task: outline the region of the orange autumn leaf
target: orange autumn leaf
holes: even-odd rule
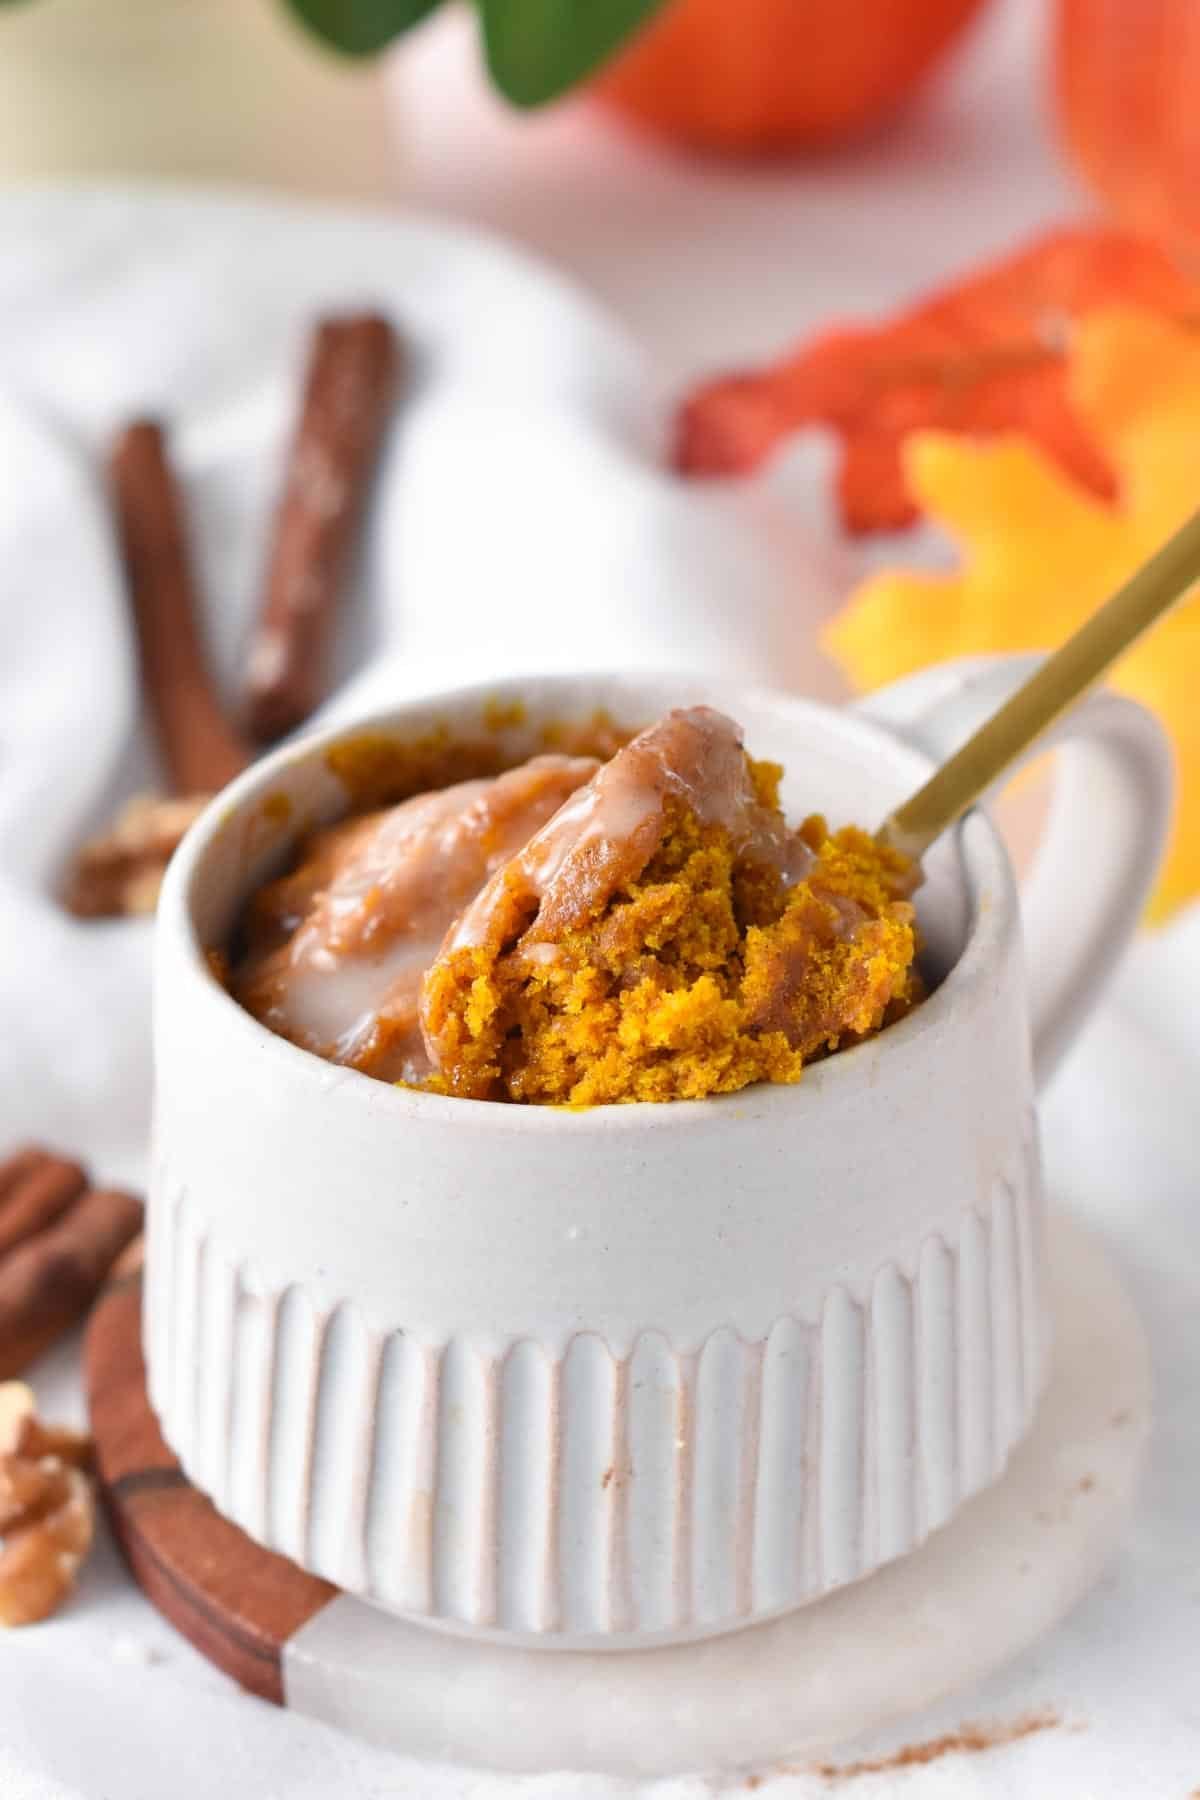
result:
[[[1064,639],[1196,509],[1200,494],[1195,442],[1200,409],[1200,337],[1153,315],[1121,309],[1092,315],[1078,330],[1069,366],[1069,395],[1116,473],[1119,499],[1107,505],[1073,481],[1034,444],[1015,437],[978,445],[941,434],[918,434],[906,449],[906,470],[921,503],[960,545],[963,560],[955,573],[888,570],[866,580],[828,629],[826,643],[858,688],[869,689],[937,661],[962,655],[1052,648]],[[1152,707],[1173,736],[1179,785],[1175,831],[1153,909],[1160,918],[1200,890],[1200,589],[1127,654],[1114,673],[1113,686]]]
[[[1067,474],[1102,499],[1115,496],[1115,472],[1068,388],[1065,365],[1071,325],[1101,307],[1120,302],[1177,318],[1200,318],[1200,287],[1186,279],[1158,246],[1114,229],[1062,230],[936,294],[882,327],[829,330],[766,370],[719,378],[686,399],[676,423],[675,464],[689,475],[745,474],[758,466],[787,437],[805,426],[831,426],[843,441],[837,491],[843,519],[850,532],[896,529],[914,522],[921,504],[905,474],[902,448],[913,431],[929,428],[986,438],[1015,430],[1035,439]]]

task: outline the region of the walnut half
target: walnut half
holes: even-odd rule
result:
[[[95,1498],[87,1470],[92,1452],[88,1439],[66,1429],[45,1426],[36,1417],[32,1392],[23,1383],[9,1382],[0,1385],[0,1625],[19,1626],[39,1622],[54,1613],[69,1594],[94,1538]]]
[[[153,913],[167,865],[181,839],[212,796],[203,794],[175,798],[140,795],[131,799],[106,832],[83,844],[69,873],[62,899],[67,910],[82,918],[127,917]]]

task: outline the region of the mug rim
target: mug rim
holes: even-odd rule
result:
[[[572,675],[531,673],[417,695],[336,718],[267,753],[216,794],[189,828],[169,865],[156,913],[156,947],[180,937],[196,1003],[216,1007],[231,1030],[244,1032],[246,1048],[280,1059],[280,1076],[318,1083],[324,1103],[329,1100],[329,1070],[336,1070],[339,1091],[372,1108],[392,1105],[397,1119],[458,1120],[463,1127],[574,1132],[659,1129],[716,1112],[767,1112],[779,1105],[815,1103],[830,1084],[856,1078],[861,1061],[884,1035],[897,1053],[937,1030],[968,988],[980,980],[1012,927],[1016,897],[1015,877],[1000,834],[982,809],[972,808],[952,829],[957,877],[968,899],[966,934],[960,953],[940,983],[923,1003],[883,1032],[806,1067],[799,1083],[758,1082],[732,1093],[691,1100],[602,1104],[576,1109],[463,1098],[401,1087],[316,1055],[274,1032],[248,1012],[212,974],[195,920],[195,888],[221,831],[284,773],[321,756],[347,736],[394,731],[414,715],[440,708],[465,709],[519,701],[535,716],[542,707],[529,701],[531,690],[571,702],[590,687],[625,686],[633,699],[637,691],[680,686],[679,704],[716,704],[737,714],[792,711],[836,723],[888,757],[911,763],[915,784],[933,771],[935,758],[851,705],[840,707],[782,690],[685,672],[599,670]],[[980,904],[989,887],[1004,904]]]

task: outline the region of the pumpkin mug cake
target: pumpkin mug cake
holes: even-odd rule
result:
[[[1161,734],[1133,703],[1096,694],[1070,717],[1096,777],[1053,817],[1026,948],[1011,865],[987,816],[976,811],[923,858],[920,882],[847,821],[872,826],[928,778],[931,753],[989,713],[1030,671],[1023,659],[942,668],[873,701],[876,716],[708,680],[632,675],[531,678],[407,702],[290,744],[244,773],[198,820],[169,868],[156,921],[155,1161],[148,1210],[145,1335],[150,1399],[189,1479],[253,1537],[351,1593],[414,1620],[549,1649],[644,1646],[701,1638],[800,1606],[906,1553],[996,1479],[1032,1422],[1049,1372],[1050,1330],[1034,1090],[1079,1023],[1137,917],[1162,848],[1169,781]],[[930,991],[916,1006],[915,933]]]
[[[790,829],[778,804],[779,766],[748,757],[738,725],[710,707],[674,710],[604,760],[544,753],[494,777],[460,782],[319,831],[301,846],[296,868],[257,891],[248,910],[233,992],[263,1023],[311,1051],[374,1076],[466,1098],[572,1105],[701,1098],[761,1081],[795,1082],[805,1063],[869,1035],[905,1013],[919,995],[910,864],[853,826],[831,833],[817,814]]]

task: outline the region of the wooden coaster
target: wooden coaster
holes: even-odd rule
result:
[[[162,1436],[147,1398],[141,1339],[141,1275],[107,1289],[93,1313],[86,1342],[85,1371],[99,1482],[114,1532],[141,1588],[154,1605],[202,1654],[250,1692],[283,1705],[282,1652],[287,1641],[334,1597],[338,1590],[280,1556],[263,1549],[225,1519],[188,1482]]]
[[[465,1771],[589,1770],[638,1779],[699,1770],[763,1769],[789,1755],[829,1756],[832,1747],[974,1682],[1050,1630],[1086,1591],[1119,1541],[1136,1485],[1151,1417],[1148,1356],[1141,1328],[1099,1243],[1077,1225],[1059,1217],[1049,1233],[1056,1352],[1052,1377],[1033,1428],[998,1481],[912,1552],[874,1574],[780,1618],[698,1644],[639,1651],[558,1652],[506,1646],[396,1618],[339,1591],[251,1541],[190,1486],[163,1440],[148,1403],[140,1341],[140,1279],[109,1289],[93,1316],[85,1356],[101,1487],[120,1543],[147,1597],[202,1653],[251,1692],[429,1763],[459,1767],[465,1793],[478,1785]]]

